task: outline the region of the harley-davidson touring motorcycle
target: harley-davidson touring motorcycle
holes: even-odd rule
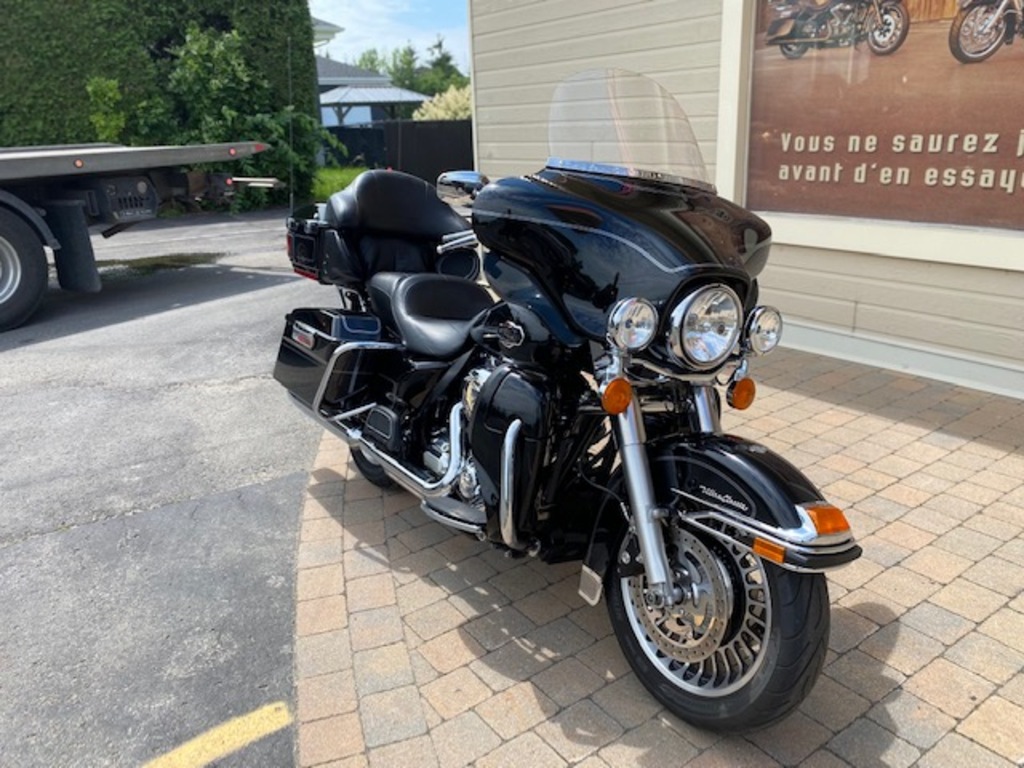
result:
[[[893,54],[905,42],[910,26],[909,13],[901,0],[773,0],[770,4],[773,15],[765,39],[766,45],[778,45],[785,58],[795,59],[801,57],[811,48],[847,47],[865,42],[875,55]]]
[[[1003,45],[1011,45],[1018,36],[1024,37],[1024,0],[960,0],[957,12],[951,26],[948,39],[950,51],[962,63],[976,63],[988,59]]]
[[[580,562],[579,594],[592,606],[604,599],[617,640],[639,679],[664,706],[685,720],[710,729],[748,729],[773,723],[797,706],[810,690],[826,657],[830,619],[825,573],[861,554],[846,519],[797,468],[763,446],[722,431],[722,406],[745,408],[756,394],[747,361],[775,348],[783,325],[778,311],[758,303],[757,277],[768,257],[771,233],[764,220],[718,196],[706,179],[695,137],[678,103],[649,78],[612,69],[576,75],[557,87],[548,122],[552,157],[537,173],[490,182],[473,172],[447,172],[434,186],[403,173],[371,169],[323,203],[294,213],[288,220],[289,257],[296,272],[339,288],[340,307],[295,309],[287,316],[274,374],[300,408],[349,445],[356,469],[377,486],[398,485],[419,498],[425,515],[516,557]],[[436,193],[471,205],[472,225]]]

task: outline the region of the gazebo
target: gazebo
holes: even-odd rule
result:
[[[396,109],[400,106],[411,104],[418,105],[429,99],[429,96],[388,84],[389,85],[345,85],[337,87],[320,94],[320,107],[331,108],[336,114],[339,125],[344,124],[344,118],[351,108],[362,106],[382,108],[386,111],[390,119],[397,119]]]

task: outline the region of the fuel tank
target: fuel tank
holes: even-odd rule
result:
[[[727,280],[745,303],[755,276],[765,267],[772,231],[762,219],[705,188],[651,180],[546,168],[534,176],[504,178],[481,189],[473,205],[473,226],[482,244],[491,251],[484,263],[484,272],[492,287],[506,300],[527,305],[543,317],[564,313],[576,332],[593,339],[604,339],[609,309],[622,297],[645,297],[663,311],[686,283],[696,279]]]

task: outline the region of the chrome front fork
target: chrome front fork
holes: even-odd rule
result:
[[[677,584],[665,548],[662,522],[667,511],[657,505],[646,449],[646,437],[641,410],[636,395],[626,410],[615,417],[614,423],[631,509],[631,533],[635,534],[647,580],[647,594],[653,603],[665,605],[675,604],[683,600],[683,592]],[[693,393],[699,425],[703,432],[714,433],[720,431],[718,407],[712,386],[696,386]]]

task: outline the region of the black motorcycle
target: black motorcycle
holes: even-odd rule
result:
[[[554,157],[536,174],[490,182],[472,171],[443,174],[437,186],[447,197],[472,206],[472,227],[424,181],[397,172],[370,170],[328,200],[288,220],[289,256],[297,272],[340,289],[341,307],[295,309],[287,318],[274,374],[304,411],[349,444],[355,465],[370,482],[385,487],[397,484],[419,498],[425,515],[512,555],[550,562],[581,561],[579,594],[593,606],[604,596],[615,633],[638,678],[661,703],[681,718],[711,729],[748,729],[780,720],[808,694],[825,659],[831,620],[824,572],[860,556],[846,520],[799,470],[763,446],[722,432],[721,405],[745,409],[755,396],[747,358],[768,353],[778,344],[783,321],[776,309],[759,305],[756,278],[769,256],[770,230],[762,219],[723,199],[706,180],[696,141],[678,103],[655,83],[633,73],[603,71],[580,74],[557,87],[548,125]]]
[[[903,44],[909,31],[910,17],[901,0],[775,0],[770,3],[773,15],[767,31],[766,44],[779,46],[784,57],[795,59],[801,57],[811,48],[824,48],[853,46],[865,41],[872,52],[878,55],[892,54]]]
[[[1011,45],[1018,36],[1024,37],[1024,2],[1020,0],[960,0],[958,10],[951,26],[948,39],[951,52],[961,63],[976,63],[988,59],[1004,44]]]

